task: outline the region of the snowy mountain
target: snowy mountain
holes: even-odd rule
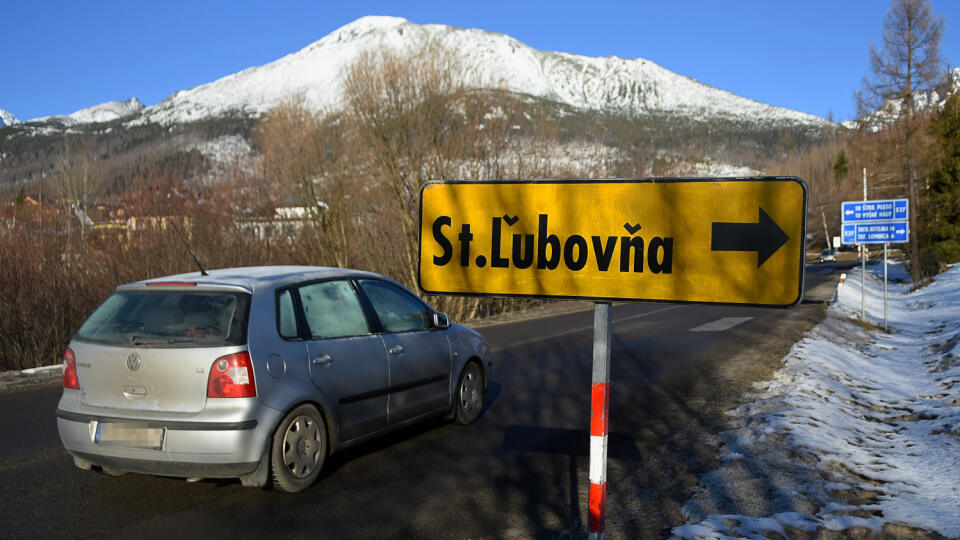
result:
[[[782,155],[786,145],[797,151],[817,145],[834,136],[839,126],[813,115],[763,104],[701,83],[640,58],[594,58],[567,53],[538,51],[506,35],[440,25],[419,25],[395,17],[365,17],[344,26],[299,51],[262,66],[253,67],[200,86],[176,92],[158,104],[145,108],[136,98],[94,106],[74,113],[35,119],[18,132],[0,140],[0,149],[6,156],[0,171],[0,186],[39,179],[59,166],[63,143],[58,137],[34,137],[41,134],[73,133],[97,148],[105,174],[125,178],[128,164],[137,160],[173,159],[188,163],[182,154],[196,149],[215,168],[252,158],[251,119],[295,98],[316,111],[342,109],[346,74],[365,53],[423,51],[425,46],[439,46],[453,51],[460,61],[460,81],[466,88],[484,90],[500,89],[513,93],[514,102],[534,113],[547,112],[545,119],[567,141],[553,149],[567,174],[593,174],[609,164],[618,164],[618,175],[751,175]],[[603,147],[577,151],[583,132],[604,133]],[[535,137],[538,125],[517,126],[523,136]],[[119,119],[122,126],[101,125]]]
[[[416,25],[402,18],[370,16],[358,19],[297,52],[265,65],[246,69],[213,82],[175,93],[157,105],[146,108],[138,122],[150,121],[163,123],[190,122],[235,111],[258,115],[292,97],[300,96],[307,105],[316,109],[342,107],[344,72],[362,52],[384,47],[395,50],[415,48],[432,40],[458,52],[467,65],[465,86],[477,88],[495,87],[560,103],[580,109],[631,114],[658,113],[677,114],[695,118],[719,118],[748,121],[765,125],[783,122],[821,127],[832,125],[826,120],[801,112],[770,106],[717,89],[672,72],[644,59],[594,58],[565,53],[538,51],[508,36],[475,29],[463,29],[442,25]]]
[[[107,102],[77,111],[68,115],[57,115],[38,118],[30,120],[30,122],[48,122],[55,121],[67,125],[107,122],[136,115],[144,110],[144,106],[135,96],[123,101],[117,101]]]
[[[939,110],[943,108],[948,98],[960,90],[960,68],[954,68],[946,73],[937,85],[931,89],[913,93],[914,110],[919,111],[931,109]],[[888,126],[901,116],[904,110],[905,100],[888,100],[880,107],[865,118],[865,128],[871,132],[876,132]],[[858,126],[858,121],[849,121],[842,125],[855,130]]]
[[[19,123],[19,120],[11,113],[5,110],[0,109],[0,127],[4,127],[13,125]]]

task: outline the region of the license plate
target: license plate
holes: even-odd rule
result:
[[[162,449],[166,428],[147,427],[136,423],[113,423],[97,422],[94,443],[105,446],[116,446],[152,449]]]

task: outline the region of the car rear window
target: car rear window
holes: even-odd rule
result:
[[[124,291],[113,294],[87,319],[77,332],[75,339],[103,344],[145,347],[207,347],[241,345],[246,344],[246,331],[250,300],[249,294],[225,292],[190,291]]]

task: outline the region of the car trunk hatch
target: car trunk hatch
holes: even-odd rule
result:
[[[74,341],[71,345],[75,355],[82,401],[87,405],[125,410],[137,410],[191,413],[202,411],[206,402],[209,371],[216,358],[238,351],[238,347],[182,348],[116,347]]]

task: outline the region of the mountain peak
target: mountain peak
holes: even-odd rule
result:
[[[20,123],[18,119],[11,113],[5,110],[0,109],[0,127],[5,127]]]
[[[341,33],[360,35],[371,31],[394,27],[409,23],[407,19],[391,16],[380,16],[373,15],[362,17],[343,26],[331,33],[332,36]]]
[[[828,125],[827,121],[812,115],[764,104],[714,88],[668,70],[644,58],[624,59],[616,57],[596,58],[567,53],[539,51],[509,36],[477,29],[463,29],[437,24],[418,25],[399,17],[367,16],[345,25],[301,50],[267,64],[250,68],[209,83],[177,92],[158,104],[147,108],[134,123],[151,122],[167,123],[190,122],[234,112],[258,116],[298,95],[309,108],[316,110],[336,110],[343,107],[344,78],[349,68],[365,51],[380,49],[399,51],[413,50],[428,42],[435,42],[457,54],[465,64],[463,85],[473,88],[495,88],[552,101],[581,110],[614,112],[627,115],[673,114],[702,119],[718,118],[765,123],[785,122],[820,127]]]

